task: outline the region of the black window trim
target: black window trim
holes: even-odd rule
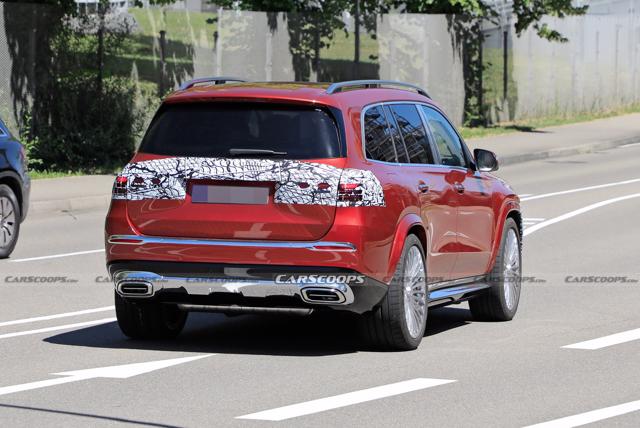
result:
[[[445,113],[438,108],[430,104],[411,100],[405,101],[393,101],[377,102],[364,106],[360,114],[361,132],[361,149],[366,161],[376,163],[391,165],[407,166],[412,167],[423,167],[427,166],[432,167],[463,170],[461,171],[475,170],[475,163],[470,161],[472,158],[464,140],[460,135],[455,126],[452,125]],[[422,106],[430,108],[441,114],[453,129],[460,141],[465,155],[465,160],[468,166],[464,167],[445,165],[441,164],[440,156],[435,144],[431,130],[427,123],[426,118],[422,109],[418,108],[417,109],[427,133],[434,160],[435,164],[413,163],[387,162],[368,158],[366,152],[365,123],[364,119],[367,111],[371,108],[378,106],[392,105],[395,104],[412,104],[416,106]]]

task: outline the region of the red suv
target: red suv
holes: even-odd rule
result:
[[[112,203],[106,221],[107,266],[115,285],[115,300],[118,322],[125,335],[135,338],[175,337],[183,328],[188,312],[309,314],[318,310],[340,310],[358,313],[370,340],[379,348],[415,349],[424,335],[428,308],[468,300],[473,316],[483,320],[509,320],[516,314],[520,294],[522,222],[518,198],[505,182],[489,173],[498,167],[494,153],[477,149],[472,155],[453,126],[424,90],[404,83],[373,80],[327,84],[305,83],[249,83],[227,77],[190,81],[165,100],[151,123],[138,152],[115,180]]]

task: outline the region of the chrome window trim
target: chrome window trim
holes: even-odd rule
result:
[[[5,131],[1,125],[0,126],[0,137],[7,137],[8,135],[7,131],[6,133]]]
[[[134,245],[157,244],[195,245],[210,246],[237,247],[281,248],[304,249],[312,251],[341,252],[352,252],[356,251],[356,247],[353,243],[343,242],[318,241],[245,241],[198,238],[187,238],[161,237],[141,235],[112,235],[108,237],[108,243],[116,245]],[[137,241],[135,242],[118,242],[118,240],[127,241]],[[321,247],[334,247],[325,249]]]
[[[431,167],[440,167],[449,169],[453,169],[465,171],[472,169],[470,166],[464,167],[435,164],[405,163],[380,161],[368,158],[366,152],[365,123],[364,118],[367,111],[371,108],[378,106],[382,106],[396,104],[408,104],[419,105],[431,108],[439,113],[444,117],[454,130],[460,141],[466,156],[468,156],[468,149],[464,141],[455,128],[449,121],[444,113],[439,110],[438,108],[427,103],[416,101],[411,101],[400,101],[378,102],[367,105],[363,108],[360,115],[361,131],[361,148],[365,160],[369,162],[390,165],[422,167],[428,166]],[[427,123],[423,113],[420,108],[416,108],[423,120],[423,124],[430,138],[430,144],[433,151],[433,137],[430,128]],[[436,149],[433,156],[440,160],[439,152]]]

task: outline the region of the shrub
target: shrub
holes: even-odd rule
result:
[[[38,170],[98,172],[110,172],[128,161],[134,151],[136,141],[142,130],[145,114],[136,104],[135,99],[136,88],[132,80],[116,77],[108,77],[103,80],[101,93],[97,93],[95,76],[88,74],[78,74],[57,79],[52,85],[52,89],[56,96],[52,97],[47,121],[40,121],[35,129],[28,131],[25,140],[29,149],[29,156],[38,162],[33,167]]]

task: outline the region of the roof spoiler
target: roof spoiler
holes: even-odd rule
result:
[[[185,90],[197,85],[205,83],[211,83],[215,85],[225,84],[231,82],[247,82],[247,80],[239,78],[226,76],[219,76],[217,77],[209,77],[194,79],[186,82],[179,86],[179,90]]]

